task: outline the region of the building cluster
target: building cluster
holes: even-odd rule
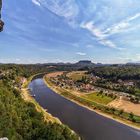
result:
[[[122,92],[117,91],[108,89],[107,88],[103,88],[98,86],[93,85],[97,82],[96,81],[100,79],[100,78],[96,76],[90,75],[86,81],[75,81],[66,76],[59,76],[51,78],[51,82],[52,82],[57,86],[62,87],[60,88],[71,89],[77,91],[88,93],[94,92],[108,96],[115,99],[115,98],[119,98],[121,97],[126,100],[130,101],[134,103],[140,103],[140,99],[135,96],[128,93]],[[128,86],[132,86],[134,83],[130,81],[122,83],[125,84]],[[122,80],[121,82],[123,82]]]

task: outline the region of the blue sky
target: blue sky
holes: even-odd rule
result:
[[[35,63],[58,62],[74,62],[85,59],[92,60],[93,62],[112,63],[122,63],[134,61],[140,61],[140,0],[4,0],[3,2],[2,17],[5,22],[5,27],[4,31],[0,35],[0,62],[7,63],[13,62],[18,63]]]

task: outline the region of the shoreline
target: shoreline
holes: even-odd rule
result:
[[[101,111],[97,110],[95,110],[83,104],[78,102],[78,101],[71,99],[61,94],[60,91],[58,91],[57,87],[54,85],[51,86],[46,80],[46,78],[45,80],[46,74],[43,78],[44,81],[47,86],[57,94],[58,94],[63,97],[74,103],[75,103],[80,106],[85,108],[98,114],[99,115],[100,115],[107,118],[115,121],[125,125],[129,127],[133,128],[137,130],[140,130],[140,126],[138,126],[134,124],[133,124],[129,121],[128,120],[124,120],[118,117],[119,116],[110,115]]]
[[[37,111],[42,113],[44,118],[44,121],[49,122],[62,124],[62,123],[58,118],[54,117],[49,113],[46,111],[48,110],[46,110],[39,105],[34,98],[30,96],[30,94],[28,90],[28,86],[29,84],[35,76],[40,75],[38,74],[32,76],[28,79],[27,80],[22,86],[21,91],[21,95],[24,100],[28,102],[30,102],[34,104]]]
[[[21,94],[23,99],[28,102],[30,102],[34,104],[37,111],[42,113],[44,118],[44,121],[49,122],[62,124],[60,120],[58,118],[54,117],[43,108],[37,103],[33,97],[31,97],[29,92],[28,89],[22,88]]]
[[[57,123],[61,125],[65,125],[64,126],[66,125],[62,123],[59,118],[55,117],[47,111],[47,108],[46,110],[42,107],[41,107],[37,101],[32,97],[31,97],[29,92],[28,90],[28,86],[34,77],[41,74],[42,73],[34,75],[30,77],[29,76],[29,80],[28,78],[27,80],[22,86],[21,91],[20,95],[21,93],[21,96],[23,99],[24,100],[27,102],[30,102],[34,104],[37,111],[42,113],[43,115],[44,121],[48,122],[46,123],[50,122],[53,123]],[[77,134],[75,131],[70,128],[71,132]],[[79,135],[79,140],[81,140],[81,138]]]

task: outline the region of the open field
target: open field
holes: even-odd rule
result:
[[[136,115],[140,116],[140,104],[135,104],[129,101],[125,100],[121,98],[119,99],[117,99],[109,103],[108,106],[114,107],[120,109],[122,109],[126,112],[130,112],[128,113],[132,112]]]
[[[47,74],[47,76],[48,78],[52,77],[56,77],[63,74],[64,72],[65,71],[61,71],[59,72],[55,72]]]
[[[88,76],[84,73],[86,73],[86,71],[74,71],[67,74],[67,76],[73,80],[75,81],[80,80],[81,80],[83,76]]]
[[[101,95],[97,93],[90,93],[92,94],[88,94],[84,95],[85,98],[98,103],[106,105],[114,100],[113,99],[113,98],[103,95]]]

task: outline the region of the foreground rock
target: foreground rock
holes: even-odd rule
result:
[[[1,14],[2,4],[2,0],[0,0],[0,32],[3,31],[4,23],[1,19]]]

